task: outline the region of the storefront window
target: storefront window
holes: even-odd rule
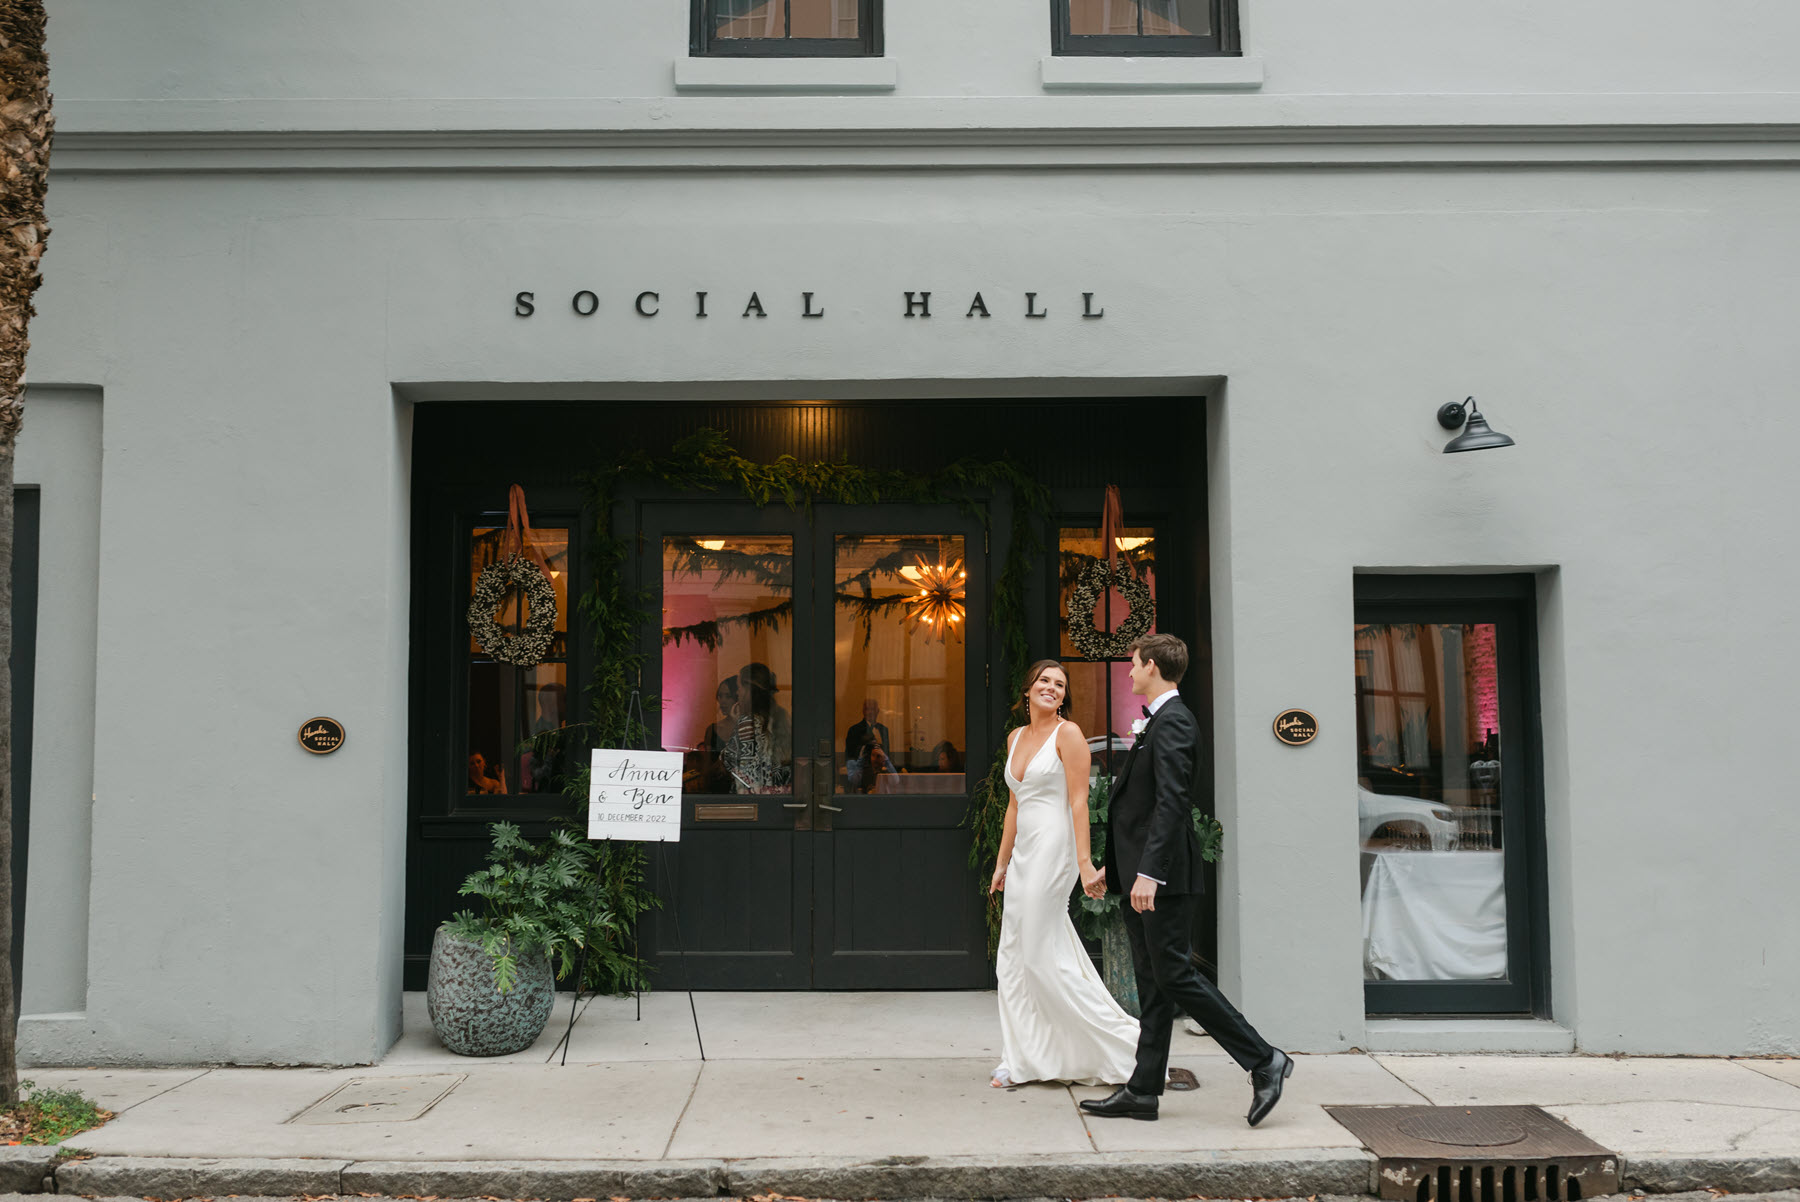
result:
[[[835,538],[834,568],[836,781],[836,793],[966,793],[965,647],[967,575],[964,539],[960,536],[840,535]]]
[[[469,692],[465,795],[514,795],[558,791],[556,766],[534,752],[532,738],[563,725],[567,718],[568,628],[568,529],[544,527],[533,529],[529,552],[550,578],[557,601],[556,633],[547,656],[533,668],[521,669],[493,660],[471,636],[467,647]],[[503,527],[479,526],[472,531],[469,560],[470,588],[483,570],[500,559]],[[528,609],[521,593],[510,591],[496,616],[503,630],[517,632],[522,626]]]
[[[1509,969],[1501,794],[1501,704],[1495,624],[1416,623],[1357,624],[1354,637],[1358,739],[1357,792],[1363,876],[1362,912],[1366,979],[1406,981],[1489,980],[1507,977]]]
[[[692,0],[695,10],[691,52],[702,55],[827,56],[875,56],[880,54],[880,0]]]
[[[724,39],[765,38],[855,38],[859,36],[858,0],[714,0],[714,37]]]
[[[1069,0],[1069,33],[1084,36],[1194,37],[1210,34],[1213,0]]]
[[[1070,597],[1083,572],[1105,553],[1098,528],[1061,528],[1058,541],[1059,590],[1057,614],[1063,662],[1070,678],[1071,718],[1085,733],[1094,756],[1094,773],[1116,774],[1131,743],[1131,723],[1141,715],[1141,700],[1131,693],[1129,676],[1130,656],[1102,659],[1084,659],[1070,635],[1065,621]],[[1119,566],[1135,573],[1145,582],[1153,600],[1156,595],[1156,544],[1154,527],[1132,527],[1116,536]],[[1116,631],[1129,615],[1129,605],[1117,589],[1109,589],[1098,598],[1090,619],[1096,631]]]
[[[701,794],[791,794],[794,749],[792,719],[794,571],[792,539],[787,535],[665,536],[662,551],[662,746],[685,752],[685,790]]]

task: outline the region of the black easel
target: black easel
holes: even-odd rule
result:
[[[572,999],[569,1024],[561,1041],[561,1065],[566,1066],[567,1054],[584,989],[586,961],[591,944],[594,921],[602,902],[602,882],[597,872],[589,919],[577,961],[575,994]],[[626,720],[627,729],[636,731],[637,750],[645,751],[647,729],[639,688],[633,687],[628,702]],[[661,878],[668,875],[665,842],[657,841],[657,866],[659,870],[653,877],[653,887],[660,884]],[[637,959],[641,947],[639,932],[641,916],[634,916],[632,932],[632,954]],[[676,950],[679,954],[683,948],[677,911],[672,909]],[[634,988],[635,1021],[641,1021],[641,988]],[[614,842],[608,838],[609,849]],[[690,991],[690,1009],[693,1004]]]

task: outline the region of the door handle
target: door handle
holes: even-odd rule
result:
[[[808,757],[798,756],[793,760],[791,793],[799,800],[782,803],[782,808],[796,812],[794,830],[809,830],[813,828],[813,801],[810,796],[813,778],[813,763]]]

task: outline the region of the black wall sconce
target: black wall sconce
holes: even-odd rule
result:
[[[1464,429],[1461,433],[1444,446],[1444,454],[1497,448],[1515,445],[1513,439],[1492,429],[1474,402],[1473,397],[1468,397],[1465,403],[1450,402],[1441,406],[1437,412],[1437,420],[1442,427],[1448,430]]]

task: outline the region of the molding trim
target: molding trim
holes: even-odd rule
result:
[[[752,108],[729,96],[531,101],[66,101],[59,104],[54,173],[338,171],[375,172],[437,171],[1056,170],[1287,166],[1335,167],[1787,164],[1800,162],[1800,93],[1747,96],[1285,96],[1249,91],[1164,97],[1089,93],[977,99],[847,96],[822,109],[811,95],[768,95]],[[892,69],[892,60],[862,60]]]

